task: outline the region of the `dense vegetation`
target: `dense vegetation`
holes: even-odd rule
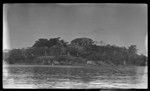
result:
[[[45,64],[54,65],[52,64],[58,65],[56,64],[63,65],[85,65],[89,64],[98,65],[98,64],[103,62],[108,63],[114,65],[137,65],[141,66],[146,65],[147,58],[145,55],[141,54],[142,55],[137,54],[137,50],[136,45],[131,45],[127,48],[125,47],[121,47],[113,45],[108,44],[102,45],[97,45],[96,42],[89,38],[77,38],[73,40],[69,43],[64,41],[64,40],[59,37],[57,38],[46,39],[42,38],[36,41],[35,42],[32,47],[19,49],[13,49],[8,52],[9,53],[4,53],[4,60],[9,64]]]

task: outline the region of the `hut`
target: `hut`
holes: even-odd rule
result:
[[[90,60],[89,61],[88,59],[87,64],[90,64],[95,65],[95,62]]]
[[[53,61],[54,66],[55,65],[58,65],[60,63],[57,61]]]

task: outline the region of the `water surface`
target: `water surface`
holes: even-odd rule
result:
[[[136,71],[136,74],[132,75],[126,74],[115,74],[115,72],[114,72],[107,74],[109,72],[104,72],[92,69],[78,68],[70,68],[66,67],[62,68],[57,67],[39,66],[41,67],[35,66],[36,67],[28,66],[7,66],[3,67],[3,87],[6,88],[147,88],[147,67],[138,67]],[[144,69],[145,71],[142,70]]]

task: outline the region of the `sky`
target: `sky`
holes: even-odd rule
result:
[[[4,25],[3,32],[3,49],[23,48],[27,47],[31,47],[35,42],[37,40],[40,38],[47,38],[47,39],[56,37],[60,37],[66,41],[70,42],[72,40],[76,38],[83,37],[87,37],[92,39],[95,41],[103,41],[107,44],[111,44],[119,46],[123,46],[127,47],[132,44],[137,46],[138,52],[147,55],[147,19],[147,5],[145,4],[113,4],[109,3],[97,4],[87,4],[89,3],[80,4],[76,3],[76,4],[63,3],[51,4],[35,4],[31,3],[33,4],[4,4],[3,7],[3,27]]]

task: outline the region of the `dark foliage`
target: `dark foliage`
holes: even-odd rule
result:
[[[23,49],[13,49],[6,55],[10,55],[4,59],[10,64],[51,64],[56,61],[58,61],[60,65],[61,64],[73,64],[71,65],[78,63],[78,65],[83,63],[86,64],[86,61],[91,60],[98,63],[99,61],[109,63],[115,65],[137,65],[141,66],[146,65],[147,59],[148,58],[144,55],[141,55],[137,54],[137,50],[136,45],[131,45],[127,48],[125,47],[121,47],[113,45],[108,44],[106,45],[96,45],[92,39],[88,38],[79,38],[72,40],[70,44],[67,43],[69,42],[66,42],[59,37],[57,38],[46,39],[42,38],[36,41],[32,47]]]

